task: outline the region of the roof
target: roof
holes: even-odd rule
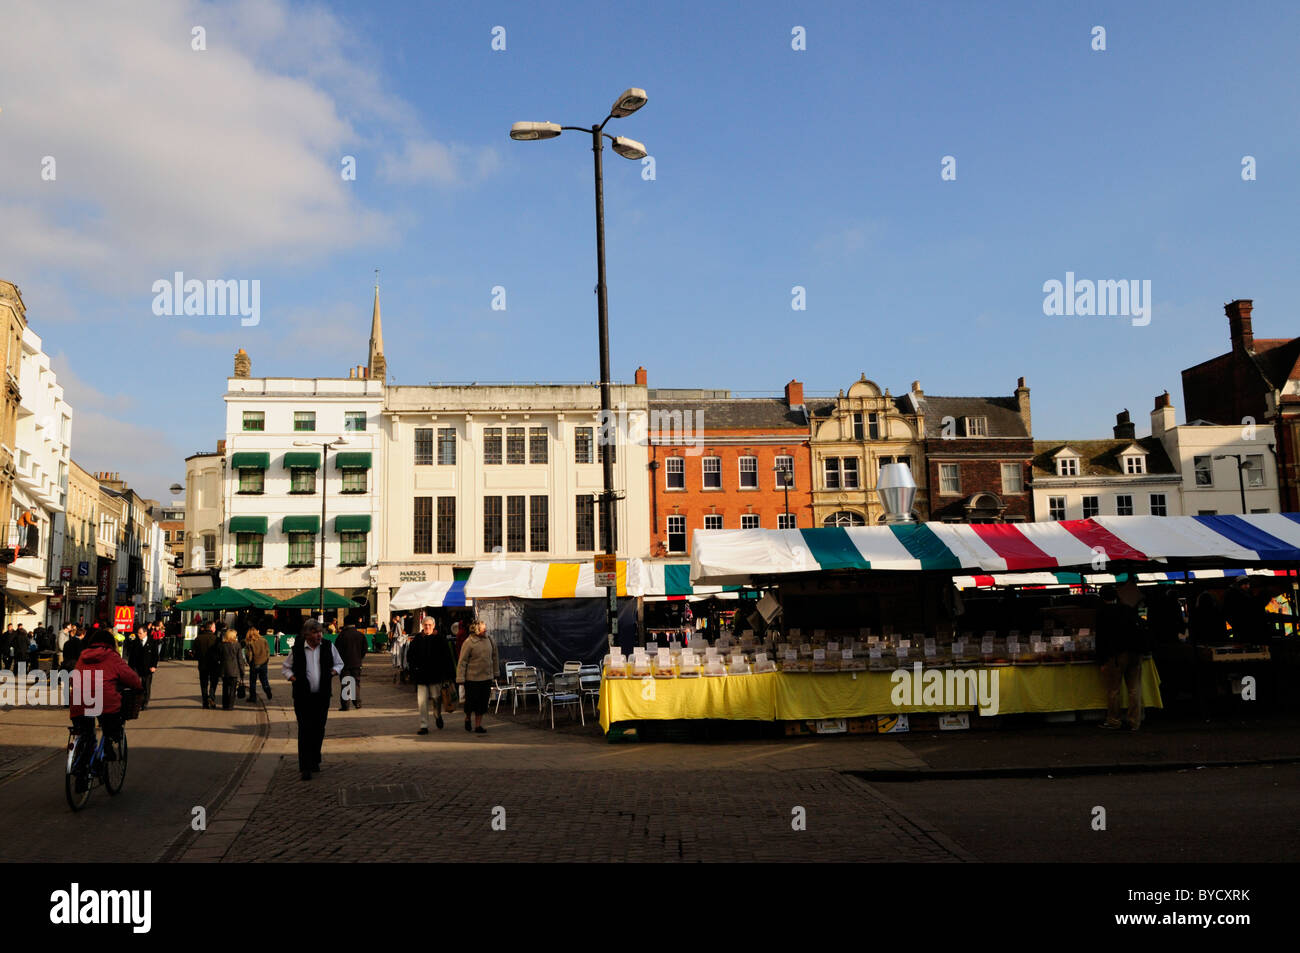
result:
[[[712,400],[650,400],[649,405],[651,416],[651,432],[656,432],[655,420],[663,420],[663,415],[681,413],[685,426],[685,413],[691,413],[692,426],[699,430],[774,430],[781,429],[807,431],[808,421],[802,409],[791,409],[782,398],[731,398]]]
[[[925,435],[930,438],[939,438],[943,436],[943,419],[949,416],[957,420],[966,417],[984,417],[987,421],[987,437],[1014,437],[1027,438],[1029,434],[1015,397],[947,397],[926,395],[921,398],[921,407],[925,417]]]
[[[1138,439],[1125,438],[1100,440],[1034,441],[1033,473],[1043,476],[1055,476],[1054,454],[1067,446],[1081,456],[1080,476],[1112,477],[1125,475],[1117,453],[1136,443],[1147,452],[1147,474],[1175,474],[1179,471],[1173,466],[1160,440],[1152,436]]]

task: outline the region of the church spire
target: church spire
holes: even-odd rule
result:
[[[369,377],[386,382],[386,361],[384,357],[379,296],[379,272],[376,268],[376,275],[371,333],[369,343],[369,356],[368,361]]]

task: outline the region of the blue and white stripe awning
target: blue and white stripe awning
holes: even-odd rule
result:
[[[389,605],[390,610],[404,610],[428,607],[462,607],[473,604],[465,595],[465,580],[447,581],[415,582],[404,584],[392,598]]]

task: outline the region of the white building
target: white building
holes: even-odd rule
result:
[[[604,486],[599,391],[595,386],[537,385],[498,386],[389,386],[385,397],[385,474],[381,556],[378,569],[378,618],[387,619],[389,599],[404,582],[451,580],[494,553],[543,561],[586,561],[604,549],[597,496]],[[650,523],[647,481],[647,389],[642,385],[612,387],[619,441],[614,447],[615,489],[620,493],[614,518],[616,549],[620,556],[648,556]]]
[[[178,574],[178,599],[188,599],[212,588],[211,570],[219,567],[218,554],[224,531],[224,504],[225,440],[220,440],[216,452],[200,452],[186,458],[186,478],[182,569]]]
[[[1152,436],[1160,440],[1173,464],[1180,470],[1184,514],[1193,515],[1242,514],[1244,496],[1246,513],[1281,512],[1273,426],[1266,424],[1255,424],[1247,427],[1210,424],[1200,421],[1177,425],[1174,411],[1167,391],[1156,398],[1151,415]]]
[[[9,568],[6,592],[12,606],[8,621],[28,627],[59,622],[59,610],[51,609],[46,602],[58,583],[63,562],[64,519],[69,477],[72,409],[66,402],[39,337],[29,327],[23,331],[19,386],[21,398],[17,416],[15,457],[16,473],[11,514],[6,514],[10,528],[10,546],[31,539],[28,528],[17,524],[30,521],[35,525],[38,544],[35,554],[17,559]]]

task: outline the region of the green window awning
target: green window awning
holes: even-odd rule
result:
[[[231,518],[229,524],[229,532],[234,533],[253,533],[266,536],[268,528],[268,518],[264,516],[237,516]]]
[[[356,532],[369,533],[371,528],[371,517],[368,513],[359,515],[340,515],[335,518],[335,532],[339,533],[350,532]]]
[[[315,471],[320,468],[321,458],[320,453],[304,452],[287,452],[284,458],[284,468],[288,469],[295,468],[303,468]]]
[[[251,468],[265,470],[269,469],[270,459],[270,452],[237,452],[232,455],[231,465],[233,469]]]
[[[320,517],[316,515],[300,515],[298,516],[287,516],[283,518],[282,527],[284,533],[305,532],[314,534],[319,532],[320,526]]]
[[[338,452],[336,456],[336,469],[370,469],[372,465],[372,454],[368,452]]]

